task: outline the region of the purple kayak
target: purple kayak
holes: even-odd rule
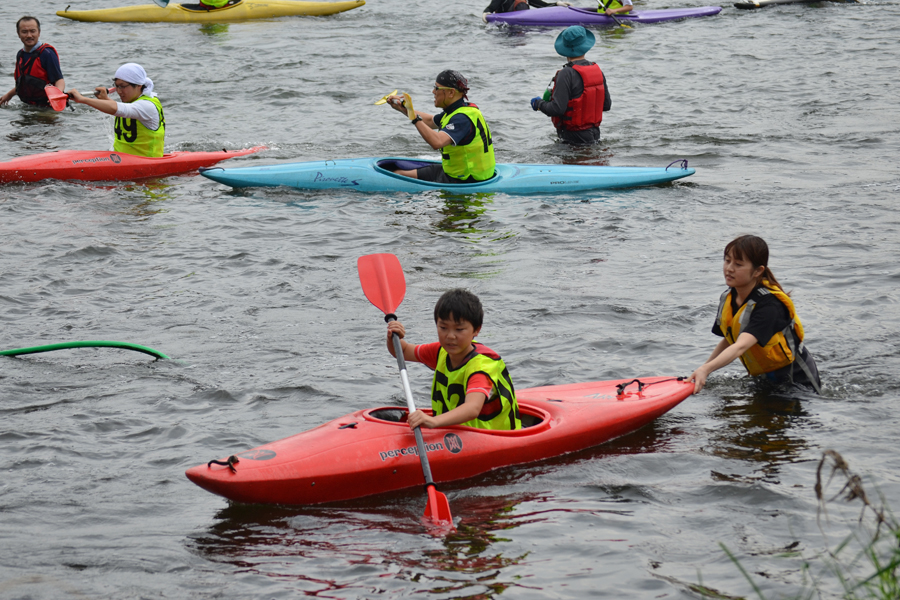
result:
[[[616,25],[615,20],[593,9],[570,7],[549,7],[504,13],[489,14],[486,18],[488,22],[522,26],[530,26],[565,27],[573,25]],[[638,11],[617,15],[620,21],[628,23],[651,23],[696,17],[711,16],[720,12],[722,7],[714,6]]]

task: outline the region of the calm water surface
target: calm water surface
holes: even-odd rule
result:
[[[461,69],[493,128],[498,161],[652,166],[687,157],[698,173],[676,184],[635,190],[538,197],[315,193],[279,189],[234,191],[197,176],[110,185],[48,182],[0,187],[0,348],[77,340],[122,340],[151,346],[179,360],[158,362],[136,353],[91,349],[0,359],[0,598],[501,598],[698,598],[697,581],[732,598],[754,593],[717,544],[727,545],[770,598],[797,593],[804,581],[803,566],[850,531],[858,507],[831,506],[830,539],[823,539],[816,522],[815,467],[824,449],[835,449],[898,509],[900,502],[896,404],[900,390],[899,229],[898,3],[818,4],[741,12],[728,5],[717,17],[597,32],[597,47],[589,54],[606,72],[613,99],[599,147],[574,152],[555,143],[549,121],[528,107],[562,62],[552,49],[557,30],[513,31],[486,26],[478,19],[486,1],[376,0],[357,10],[330,18],[296,18],[225,25],[87,24],[55,17],[64,4],[7,0],[0,5],[0,74],[11,88],[16,18],[30,12],[43,19],[43,39],[59,48],[68,85],[84,90],[109,82],[118,64],[136,60],[146,67],[166,108],[169,150],[209,150],[267,144],[265,153],[232,161],[231,166],[383,155],[432,156],[402,116],[371,102],[398,87],[427,111],[434,74],[445,68]],[[414,342],[434,339],[429,313],[442,290],[463,285],[480,294],[487,311],[482,340],[504,354],[518,387],[660,374],[686,375],[706,358],[717,341],[709,332],[722,284],[720,256],[726,241],[748,231],[768,239],[775,273],[793,295],[824,378],[824,397],[776,398],[752,390],[738,366],[717,373],[706,389],[645,429],[599,448],[535,465],[507,469],[446,487],[459,531],[444,538],[429,536],[418,519],[425,504],[419,489],[330,507],[288,508],[233,505],[190,484],[182,472],[193,465],[292,434],[357,409],[403,402],[395,365],[383,346],[383,320],[358,288],[356,258],[377,251],[399,255],[409,288],[399,312]],[[59,115],[14,105],[0,111],[0,160],[54,149],[105,149],[111,145],[111,120],[82,106]],[[421,405],[427,396],[431,374],[414,365],[410,376]],[[113,0],[84,0],[72,8],[109,8]],[[686,5],[644,0],[642,9]],[[826,578],[822,594],[835,595],[838,586]]]

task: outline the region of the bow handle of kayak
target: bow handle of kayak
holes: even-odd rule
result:
[[[638,387],[638,393],[642,393],[645,384],[638,379],[634,379],[626,383],[621,383],[616,386],[617,396],[623,396],[627,387],[633,383],[637,383]]]

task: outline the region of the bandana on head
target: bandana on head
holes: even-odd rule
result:
[[[466,98],[467,91],[469,90],[468,83],[465,77],[457,71],[453,70],[443,70],[436,78],[436,82],[441,85],[446,87],[450,87],[463,93],[463,97]]]
[[[144,86],[143,94],[150,96],[157,96],[152,92],[154,85],[151,79],[147,76],[143,67],[136,63],[126,63],[118,68],[115,74],[115,78],[125,81],[132,84]]]

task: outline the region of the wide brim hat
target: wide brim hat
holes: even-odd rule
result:
[[[585,55],[595,44],[595,37],[593,33],[581,26],[570,26],[561,32],[558,36],[555,42],[555,49],[558,54],[570,58],[577,57]]]

